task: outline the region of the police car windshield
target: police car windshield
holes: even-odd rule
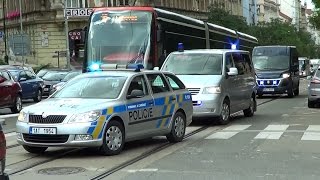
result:
[[[64,87],[55,93],[51,98],[79,98],[102,99],[114,99],[118,97],[120,93],[127,78],[128,77],[120,76],[102,76],[98,77],[90,77],[73,79],[68,82],[67,83]]]
[[[221,75],[222,73],[222,55],[220,54],[204,54],[198,53],[200,54],[171,54],[165,64],[163,70],[165,71],[169,71],[174,73],[177,75]]]

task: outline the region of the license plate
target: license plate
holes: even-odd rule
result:
[[[274,88],[264,88],[263,91],[269,92],[273,92],[274,90]]]
[[[42,128],[30,127],[29,132],[29,134],[40,134],[53,135],[57,134],[57,129],[55,128]]]
[[[44,88],[44,91],[49,91],[49,88]]]

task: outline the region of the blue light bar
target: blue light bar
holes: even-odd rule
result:
[[[231,44],[231,48],[232,50],[236,50],[237,49],[237,45],[235,44]]]
[[[144,69],[144,68],[143,64],[128,64],[127,67],[127,69],[135,69],[136,72],[138,72],[142,69]]]
[[[183,43],[178,43],[178,50],[179,52],[183,52],[184,51],[184,47]]]
[[[100,70],[100,64],[98,63],[94,63],[90,65],[89,68],[90,71],[96,71]]]

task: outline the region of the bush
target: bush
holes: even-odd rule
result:
[[[46,65],[42,64],[39,66],[33,68],[36,74],[37,73],[40,71],[40,70],[52,67],[50,63],[48,64],[44,64]]]

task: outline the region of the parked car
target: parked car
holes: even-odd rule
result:
[[[60,70],[66,71],[70,71],[66,69],[52,68],[47,68],[49,69],[45,68],[47,69],[41,69],[36,75],[40,78],[41,78],[48,73],[54,71],[62,71]]]
[[[35,74],[35,73],[32,67],[31,66],[21,65],[3,65],[0,67],[8,69],[21,69],[28,70],[34,74]]]
[[[43,76],[42,78],[44,81],[44,85],[43,96],[49,96],[50,94],[51,88],[52,90],[53,85],[60,83],[66,76],[70,71],[64,70],[53,70],[55,71],[50,71]]]
[[[20,83],[22,90],[22,99],[32,99],[36,102],[38,102],[42,100],[42,96],[43,88],[42,89],[43,84],[43,80],[37,77],[35,74],[28,70],[21,69],[17,69],[11,68],[12,69],[7,69],[11,74],[13,76],[14,80]]]
[[[308,79],[311,79],[308,88],[308,107],[310,108],[314,108],[316,105],[320,103],[320,69],[319,67],[312,77],[310,76],[309,75]]]
[[[207,117],[217,117],[218,122],[221,124],[228,124],[230,119],[230,114],[240,111],[243,111],[245,116],[249,117],[253,116],[257,108],[256,95],[255,71],[248,51],[225,49],[218,49],[202,50],[188,50],[180,52],[172,52],[166,59],[160,71],[169,71],[177,75],[177,76],[186,86],[192,95],[194,111],[193,116],[194,118]]]
[[[1,123],[0,124],[0,167],[1,165],[0,170],[0,179],[3,180],[9,180],[9,175],[4,172],[6,163],[6,140],[3,130]]]
[[[65,79],[60,80],[62,81],[52,86],[52,89],[50,91],[50,95],[54,93],[55,91],[60,89],[65,83],[66,85],[66,82],[79,75],[83,72],[80,71],[71,71],[73,72],[69,72],[64,78]]]
[[[14,80],[10,73],[6,70],[4,69],[0,69],[0,108],[10,108],[13,113],[18,113],[21,111],[22,107],[22,89],[19,83],[15,81]]]

